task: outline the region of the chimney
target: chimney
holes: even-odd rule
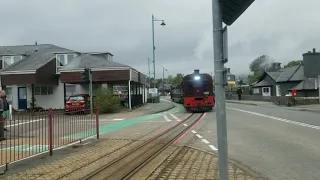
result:
[[[194,71],[195,74],[199,74],[199,69],[197,69],[195,70]]]
[[[316,53],[316,49],[314,47],[313,49],[313,53]]]

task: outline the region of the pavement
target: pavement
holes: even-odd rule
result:
[[[241,100],[242,101],[234,100],[226,100],[227,103],[244,104],[246,105],[261,106],[272,108],[280,108],[289,110],[302,111],[312,112],[316,113],[320,113],[320,104],[301,105],[297,106],[285,107],[287,106],[279,106],[274,104],[273,102],[259,101]]]

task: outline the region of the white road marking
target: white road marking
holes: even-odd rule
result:
[[[171,121],[173,120],[171,120],[165,115],[164,114],[164,119],[169,122]]]
[[[119,121],[124,120],[124,118],[121,118],[117,119],[112,119],[115,121]]]
[[[202,139],[203,142],[207,144],[211,143],[205,139]]]
[[[197,134],[196,135],[197,137],[201,139],[203,138],[201,135]]]
[[[283,122],[289,123],[297,125],[311,128],[319,130],[320,128],[320,126],[311,125],[309,124],[297,122],[282,118],[271,116],[259,113],[248,111],[240,109],[227,107],[229,109],[238,111],[246,113],[255,115],[268,118],[276,120]]]
[[[180,119],[173,114],[170,114],[172,117],[178,121],[182,121]]]
[[[217,151],[218,149],[212,145],[209,145],[209,146],[212,150]]]
[[[184,126],[189,126],[186,124],[184,124]]]
[[[197,132],[193,130],[190,132],[195,133]]]
[[[38,119],[36,120],[29,120],[31,121],[28,120],[27,122],[17,123],[11,124],[4,127],[8,128],[6,127],[12,127],[25,124],[36,122],[41,121],[46,119]],[[21,120],[19,121],[23,121],[25,120]]]

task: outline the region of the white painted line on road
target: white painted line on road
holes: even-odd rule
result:
[[[186,124],[184,124],[184,126],[189,126]]]
[[[164,119],[169,122],[171,121],[173,120],[171,120],[165,115],[164,114]]]
[[[112,119],[115,121],[119,121],[124,120],[124,118],[121,118],[117,119]]]
[[[196,135],[197,137],[201,139],[203,138],[201,135],[197,134]]]
[[[304,123],[297,122],[282,118],[271,116],[259,113],[248,111],[240,109],[227,107],[229,109],[238,111],[246,113],[255,115],[264,117],[276,120],[283,122],[289,123],[297,125],[311,128],[319,130],[320,128],[320,126],[317,126]]]
[[[190,132],[195,133],[197,132],[193,130]]]
[[[211,145],[208,146],[213,150],[216,151],[218,150],[215,146]]]
[[[205,139],[202,139],[203,142],[207,144],[211,143]]]
[[[172,117],[178,121],[182,121],[180,119],[173,114],[170,114]]]
[[[25,124],[36,122],[41,121],[46,119],[39,119],[37,120],[31,120],[26,122],[18,123],[13,124],[5,126],[6,127],[12,127]]]

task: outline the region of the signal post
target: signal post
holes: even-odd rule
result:
[[[85,81],[85,83],[89,84],[89,88],[90,104],[90,111],[91,115],[93,112],[93,95],[92,80],[92,72],[90,68],[86,68],[85,67],[84,72],[81,72],[82,76],[81,78]]]

